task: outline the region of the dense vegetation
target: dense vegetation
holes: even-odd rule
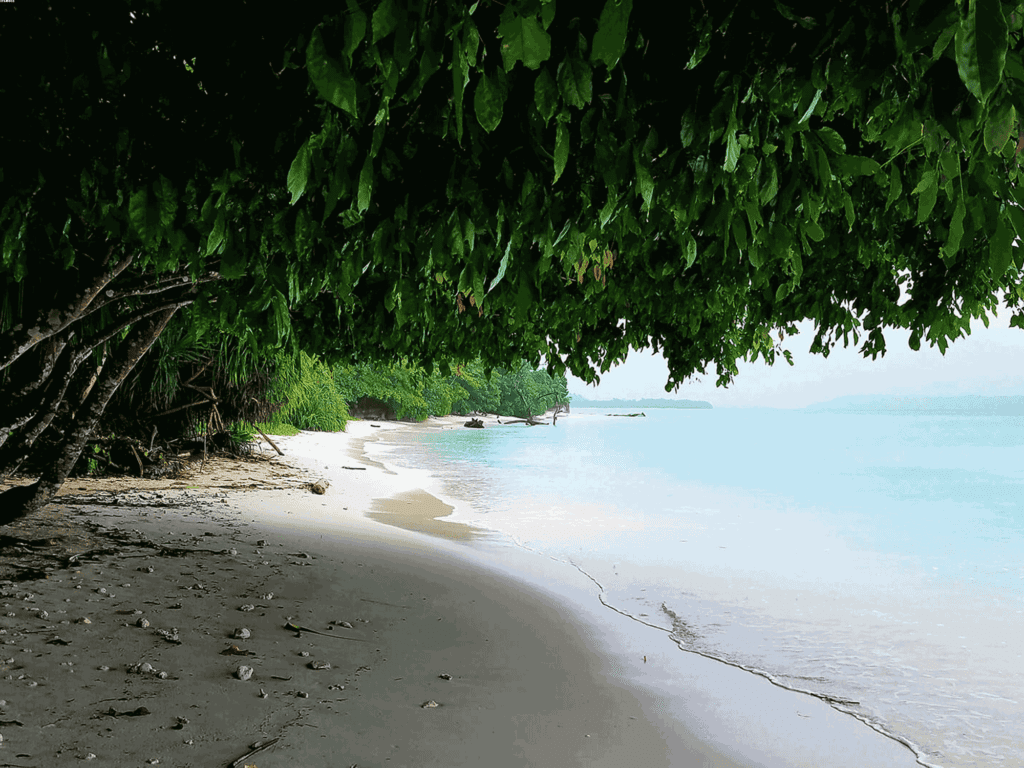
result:
[[[488,413],[524,418],[541,414],[558,405],[567,405],[570,399],[565,376],[552,376],[544,370],[535,370],[524,362],[510,369],[494,369],[488,378],[479,360],[459,367],[449,376],[405,363],[386,365],[359,364],[330,366],[317,358],[302,354],[296,364],[290,362],[282,366],[276,389],[269,396],[287,404],[270,418],[269,429],[276,432],[283,426],[326,431],[342,429],[351,411],[373,417],[420,421],[433,415]]]
[[[41,506],[65,480],[119,389],[163,332],[181,323],[195,339],[231,339],[235,355],[304,350],[332,364],[405,360],[429,370],[479,358],[486,368],[541,362],[591,380],[633,348],[661,350],[675,382],[714,366],[721,384],[731,380],[740,357],[776,358],[799,319],[816,323],[813,352],[852,342],[871,357],[885,352],[885,328],[908,327],[912,346],[949,344],[1002,302],[1021,326],[1023,195],[1019,187],[1024,99],[1020,4],[998,0],[910,0],[897,4],[688,0],[672,7],[649,0],[478,0],[385,0],[295,4],[277,16],[227,4],[115,0],[106,3],[5,5],[2,90],[4,162],[0,198],[0,476],[30,457],[43,469],[36,484],[0,499],[0,523]]]

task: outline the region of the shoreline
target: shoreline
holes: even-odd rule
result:
[[[57,526],[91,529],[103,552],[51,570],[45,579],[0,584],[0,677],[1,762],[30,766],[95,754],[99,765],[228,765],[261,740],[280,739],[250,762],[264,768],[288,765],[645,765],[778,766],[915,764],[909,751],[823,704],[706,659],[680,653],[663,633],[602,607],[595,585],[583,573],[488,534],[457,541],[407,530],[375,520],[408,506],[411,517],[442,527],[454,525],[432,516],[448,507],[425,492],[430,476],[368,461],[362,446],[379,432],[407,426],[353,422],[347,434],[282,437],[285,458],[268,462],[291,480],[284,490],[195,492],[187,488],[113,494],[101,504],[74,496],[79,481],[46,513]],[[325,496],[312,495],[304,486],[315,478],[331,481]],[[240,663],[255,669],[249,681],[233,677]],[[154,673],[132,673],[138,663],[152,663]],[[252,658],[220,655],[234,646]],[[293,633],[286,622],[317,631]],[[242,627],[251,633],[245,640],[232,637]]]

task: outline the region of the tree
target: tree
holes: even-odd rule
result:
[[[422,0],[300,4],[280,18],[237,5],[116,1],[54,9],[22,2],[3,6],[3,92],[5,158],[0,199],[0,384],[0,474],[10,473],[46,428],[59,437],[49,470],[36,485],[0,496],[0,523],[39,507],[59,485],[113,392],[176,312],[185,312],[199,334],[232,334],[252,348],[305,349],[330,361],[408,359],[429,366],[480,357],[489,368],[525,360],[593,379],[634,348],[662,350],[672,372],[668,387],[713,365],[720,383],[729,383],[742,356],[774,360],[796,321],[809,318],[817,325],[812,350],[826,354],[840,339],[875,357],[885,351],[884,328],[901,327],[942,350],[1003,301],[1023,326],[1020,236],[1024,231],[1020,170],[1022,90],[1021,5],[999,0],[909,0],[901,5],[782,2],[679,3],[669,21],[662,3]]]

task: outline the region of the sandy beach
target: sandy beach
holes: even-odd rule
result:
[[[240,462],[213,461],[187,480],[69,480],[57,502],[22,525],[5,530],[0,567],[0,766],[39,767],[86,764],[120,766],[523,766],[910,766],[916,764],[909,750],[816,699],[775,688],[763,679],[678,649],[663,633],[602,606],[599,585],[568,565],[535,555],[474,527],[443,521],[452,504],[441,500],[424,472],[392,470],[363,456],[363,444],[385,430],[454,427],[453,419],[420,426],[351,421],[347,434],[304,433],[278,442],[287,455]],[[309,490],[315,480],[329,483],[323,496]]]

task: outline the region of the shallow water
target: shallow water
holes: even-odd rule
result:
[[[768,676],[778,684],[814,693],[915,747],[922,763],[946,767],[1018,765],[1024,744],[1024,420],[1006,415],[878,414],[718,409],[714,410],[649,410],[645,419],[611,418],[585,410],[559,422],[557,427],[399,431],[370,449],[392,461],[428,469],[441,479],[448,497],[469,501],[452,518],[500,531],[524,546],[577,565],[603,586],[605,602],[649,623],[671,629],[680,648],[711,655]],[[396,440],[406,447],[392,453],[387,445]]]

